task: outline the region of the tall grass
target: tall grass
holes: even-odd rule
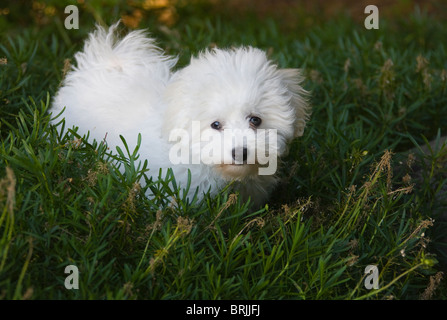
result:
[[[167,182],[175,180],[171,173],[156,179],[147,179],[147,165],[136,150],[107,150],[105,145],[71,131],[62,136],[49,124],[51,99],[63,75],[64,66],[81,44],[80,40],[94,25],[84,18],[79,33],[60,29],[60,18],[38,30],[31,25],[14,37],[1,34],[0,113],[0,297],[5,299],[385,299],[444,298],[446,293],[442,275],[444,226],[441,220],[446,180],[445,160],[446,148],[444,144],[424,155],[412,148],[444,134],[443,127],[447,115],[445,47],[442,41],[446,35],[445,23],[418,11],[403,21],[383,21],[378,32],[369,32],[346,16],[294,33],[273,20],[261,21],[252,16],[242,19],[206,12],[207,6],[197,6],[197,12],[188,7],[177,7],[178,20],[173,26],[157,28],[154,20],[148,19],[152,31],[171,54],[180,54],[179,67],[187,63],[189,56],[208,46],[254,45],[266,50],[281,67],[302,67],[307,77],[306,88],[312,91],[313,115],[303,137],[293,143],[280,172],[281,183],[266,207],[255,211],[228,190],[199,202],[194,199],[187,201]],[[65,289],[65,267],[72,264],[79,268],[79,290]],[[379,270],[379,289],[369,290],[365,286],[367,265],[376,265]],[[149,188],[154,196],[150,199],[144,196]],[[148,143],[142,136],[138,145]],[[112,12],[121,8],[109,5]],[[64,126],[62,113],[59,125]],[[108,10],[106,6],[95,14]]]

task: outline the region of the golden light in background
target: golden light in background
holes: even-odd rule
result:
[[[56,7],[52,5],[48,5],[44,2],[38,1],[32,1],[32,15],[34,19],[35,22],[39,25],[41,25],[48,24],[50,20],[49,17],[54,17],[57,13],[57,9]]]
[[[155,9],[159,9],[168,7],[172,5],[174,1],[166,0],[145,0],[142,5],[142,7],[146,10]]]
[[[55,7],[50,5],[50,6],[44,8],[44,14],[47,16],[54,16],[56,13],[56,9]]]
[[[154,0],[134,1],[131,0],[127,2],[131,6],[136,7],[131,14],[123,14],[121,17],[123,24],[130,28],[138,28],[141,21],[144,15],[144,12],[152,12],[157,15],[159,22],[163,24],[168,26],[172,26],[175,22],[177,18],[176,10],[174,5],[176,2],[176,0]]]

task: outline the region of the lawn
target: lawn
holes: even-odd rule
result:
[[[381,14],[379,29],[366,30],[363,23],[367,15],[350,1],[335,8],[284,1],[263,1],[258,5],[241,5],[234,1],[132,1],[80,1],[15,1],[0,10],[0,299],[409,299],[446,299],[447,287],[443,271],[446,265],[447,147],[441,137],[447,134],[447,31],[446,6],[428,1],[417,7],[410,1],[394,1],[394,6],[377,4]],[[72,132],[62,136],[49,124],[51,100],[70,65],[74,53],[82,48],[83,40],[96,23],[111,24],[121,17],[127,28],[148,28],[168,54],[179,55],[179,68],[187,64],[191,56],[210,46],[252,45],[265,50],[283,68],[302,68],[306,77],[305,88],[311,92],[313,113],[303,137],[296,140],[283,160],[279,186],[266,206],[256,212],[228,191],[202,201],[168,200],[179,192],[168,187],[172,176],[162,176],[142,187],[136,181],[146,178],[147,170],[135,150],[106,150],[104,146]],[[79,9],[79,29],[66,29],[64,7],[74,3]],[[79,272],[78,289],[70,288],[73,273],[64,271],[67,266],[75,266]],[[365,273],[367,266],[377,266],[377,288],[370,287],[373,274]],[[111,158],[119,160],[124,172],[113,165]],[[155,195],[153,200],[144,196],[148,187]]]

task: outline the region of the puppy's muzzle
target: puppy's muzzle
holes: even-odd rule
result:
[[[246,147],[241,147],[237,148],[233,148],[232,151],[232,157],[234,161],[234,164],[239,164],[237,165],[244,164],[247,162],[247,155],[248,151]]]

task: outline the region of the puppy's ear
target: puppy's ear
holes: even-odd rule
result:
[[[304,129],[309,118],[311,113],[311,109],[309,105],[308,100],[309,92],[303,89],[301,85],[304,79],[299,69],[278,69],[281,78],[291,97],[290,102],[291,107],[295,110],[295,120],[294,137],[298,137],[303,135]]]

